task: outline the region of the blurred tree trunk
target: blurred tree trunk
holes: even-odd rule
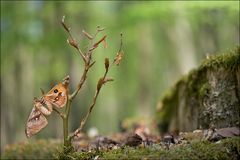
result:
[[[154,48],[152,39],[151,34],[152,36],[152,28],[149,24],[144,24],[142,25],[137,29],[141,31],[141,36],[138,47],[139,47],[139,51],[137,59],[139,59],[138,68],[138,82],[139,93],[137,93],[138,95],[139,101],[138,107],[139,107],[137,111],[138,111],[140,115],[150,115],[150,111],[149,109],[151,106],[151,86],[149,82],[152,81],[153,77],[151,75],[152,70],[154,64],[152,64],[153,60],[150,58],[155,57],[151,54],[154,54],[153,48]]]
[[[169,29],[169,30],[168,34],[172,41],[175,46],[176,50],[176,56],[178,60],[179,64],[179,69],[180,67],[181,74],[185,74],[190,71],[190,69],[194,68],[197,64],[195,54],[196,56],[195,50],[192,32],[191,26],[190,26],[189,22],[185,16],[185,11],[179,8],[176,8],[175,12],[176,16],[175,23],[173,27],[174,28]]]

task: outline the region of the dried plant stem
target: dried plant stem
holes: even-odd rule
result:
[[[83,73],[79,82],[77,88],[69,97],[70,102],[72,100],[73,100],[80,90],[85,81],[87,77],[87,74],[89,70],[92,65],[91,66],[87,63],[86,62],[85,67]]]
[[[69,27],[67,27],[67,25],[65,23],[65,16],[63,16],[62,21],[62,25],[67,32],[70,38],[70,42],[68,39],[68,43],[73,46],[75,47],[73,48],[76,48],[82,58],[85,63],[86,63],[86,59],[84,54],[80,48],[78,46],[75,40],[72,35]]]
[[[70,137],[70,141],[73,137],[77,136],[78,133],[80,133],[84,126],[89,116],[92,111],[93,108],[96,103],[97,98],[100,90],[97,90],[95,93],[92,104],[91,105],[89,108],[89,109],[86,115],[83,119],[80,124],[80,127],[79,128],[75,130],[74,135]]]
[[[98,26],[96,32],[93,36],[85,31],[84,30],[82,31],[85,36],[85,37],[89,39],[89,44],[86,52],[84,54],[73,37],[71,33],[70,29],[65,23],[65,16],[63,16],[62,21],[62,25],[67,32],[69,36],[68,43],[77,50],[84,62],[84,70],[81,77],[76,89],[73,93],[68,95],[68,98],[65,111],[66,112],[62,113],[57,110],[54,110],[62,117],[63,121],[63,126],[64,142],[64,146],[67,147],[71,146],[71,140],[81,132],[93,109],[96,103],[99,94],[101,89],[104,84],[110,81],[114,80],[110,78],[106,78],[108,72],[110,67],[109,64],[109,60],[107,57],[105,60],[105,71],[104,76],[100,78],[98,82],[96,91],[91,104],[89,107],[88,111],[84,118],[81,120],[80,125],[75,131],[73,135],[69,136],[68,125],[69,116],[73,99],[75,98],[81,89],[87,78],[87,75],[89,70],[95,63],[95,61],[92,62],[92,55],[94,50],[98,47],[100,43],[104,43],[103,44],[106,49],[107,44],[106,41],[106,35],[101,38],[101,39],[94,43],[94,41],[99,32],[103,31],[105,29]],[[119,51],[112,64],[119,64],[121,60],[122,56],[122,33],[121,35],[121,42]]]
[[[86,59],[83,53],[79,47],[77,50],[81,56],[84,62],[86,63]]]
[[[83,128],[86,123],[87,119],[88,119],[90,114],[91,114],[92,110],[94,107],[96,103],[96,101],[97,99],[103,84],[103,83],[102,83],[100,87],[97,87],[95,94],[93,98],[92,104],[90,106],[88,111],[86,115],[81,121],[79,128],[76,129],[73,135],[69,137],[69,139],[70,141],[81,132]],[[101,79],[102,79],[102,82],[106,81],[105,80],[108,72],[108,68],[106,68],[104,75]],[[106,82],[108,82],[107,80]]]

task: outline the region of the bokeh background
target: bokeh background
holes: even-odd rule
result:
[[[71,26],[74,36],[80,43],[82,50],[87,45],[81,32],[83,29],[90,33],[94,33],[96,26],[106,27],[106,31],[99,36],[107,34],[108,49],[104,49],[101,45],[95,52],[94,58],[97,62],[90,72],[86,83],[73,104],[71,112],[70,130],[75,129],[86,112],[94,94],[97,82],[104,71],[104,57],[114,58],[119,48],[119,35],[121,31],[124,36],[123,40],[125,53],[123,61],[119,67],[113,67],[109,74],[115,81],[104,86],[96,105],[85,128],[85,132],[91,127],[96,127],[101,134],[119,131],[119,123],[126,118],[140,116],[154,116],[156,106],[162,94],[183,75],[193,68],[198,66],[201,62],[208,55],[224,52],[239,44],[239,2],[235,1],[206,2],[138,2],[116,1],[100,2],[94,1],[90,2],[24,1],[1,1],[1,151],[6,144],[27,140],[24,132],[26,119],[33,105],[33,97],[41,96],[40,87],[47,91],[55,84],[62,80],[68,73],[71,78],[71,92],[76,86],[82,73],[83,63],[76,51],[66,43],[67,35],[60,23],[62,16],[66,15],[66,22]],[[49,126],[33,138],[62,138],[62,121],[54,112],[49,118]]]

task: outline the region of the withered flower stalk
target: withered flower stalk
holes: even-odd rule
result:
[[[61,23],[63,27],[66,31],[68,33],[69,37],[67,40],[68,43],[78,51],[84,63],[84,69],[82,75],[75,91],[71,94],[69,94],[67,103],[65,111],[65,113],[62,113],[57,110],[54,110],[62,117],[63,121],[64,145],[66,147],[71,145],[71,140],[81,132],[85,124],[95,105],[102,86],[108,82],[113,81],[113,79],[107,77],[108,72],[110,67],[109,66],[109,59],[105,57],[105,63],[104,61],[105,68],[105,72],[103,76],[99,79],[96,89],[96,91],[91,104],[89,107],[88,111],[84,118],[81,120],[80,125],[74,132],[75,133],[70,136],[69,137],[68,126],[68,122],[71,105],[73,100],[79,92],[86,80],[89,69],[96,63],[92,60],[92,56],[93,52],[99,45],[99,44],[103,43],[105,49],[107,47],[106,38],[107,36],[105,35],[99,40],[96,42],[94,42],[95,38],[97,37],[98,33],[103,31],[105,29],[98,26],[97,27],[96,32],[93,36],[84,30],[82,30],[83,35],[89,40],[89,44],[87,49],[86,52],[83,52],[78,45],[77,41],[73,38],[70,27],[65,23],[65,16],[63,16]],[[122,33],[121,35],[121,39],[120,48],[117,54],[112,63],[113,64],[119,65],[120,62],[122,58],[123,53],[122,46]]]

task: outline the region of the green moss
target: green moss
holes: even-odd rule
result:
[[[95,157],[99,157],[99,159],[234,159],[239,159],[240,151],[240,137],[232,137],[234,138],[224,139],[217,143],[211,143],[207,141],[192,141],[191,143],[183,145],[176,145],[172,146],[169,150],[164,149],[162,145],[156,144],[143,148],[141,147],[137,148],[127,147],[114,150],[106,151],[97,151],[97,150],[89,152],[76,152],[71,148],[66,149],[62,152],[57,151],[60,144],[54,142],[46,140],[35,141],[31,143],[19,143],[8,147],[4,153],[3,159],[65,159],[74,160],[72,159],[81,160],[94,159]]]
[[[240,65],[240,48],[239,46],[234,49],[230,51],[227,53],[220,54],[215,56],[211,56],[207,59],[205,59],[197,69],[194,69],[189,72],[187,81],[186,81],[188,88],[188,92],[190,95],[195,94],[198,96],[202,97],[207,91],[210,87],[210,86],[206,81],[206,72],[207,70],[223,68],[228,70],[231,71],[235,71]]]
[[[226,139],[219,143],[211,143],[207,141],[196,141],[191,143],[184,147],[178,147],[173,150],[171,150],[169,154],[171,155],[173,159],[177,158],[178,159],[237,159],[239,158],[240,148],[239,144],[240,142],[240,138],[238,137],[230,139]]]
[[[127,148],[115,150],[108,152],[104,152],[100,158],[107,159],[161,159],[238,159],[240,154],[240,137],[235,137],[237,138],[226,139],[219,143],[211,143],[207,141],[196,141],[191,143],[184,146],[178,146],[170,148],[170,150],[166,150],[159,146],[154,146],[143,148],[138,148],[136,149],[127,147]]]
[[[72,159],[71,153],[72,154],[75,152],[73,146],[67,146],[69,147],[62,146],[60,150],[59,148],[57,151],[57,154],[55,154],[55,158],[57,159],[64,160],[68,159]]]
[[[52,159],[56,156],[54,155],[55,153],[56,155],[58,148],[60,148],[60,143],[56,141],[52,140],[38,140],[36,141],[32,141],[31,143],[25,142],[23,142],[11,145],[6,146],[5,150],[2,157],[0,158],[5,159]]]
[[[239,136],[234,138],[226,139],[218,143],[211,143],[207,141],[196,141],[186,145],[180,146],[171,147],[169,150],[163,149],[163,147],[157,144],[144,148],[135,148],[127,147],[120,149],[108,151],[90,152],[83,152],[79,153],[77,152],[71,155],[73,159],[92,159],[97,156],[101,159],[238,159],[240,154],[240,140]]]
[[[222,68],[228,72],[235,72],[240,66],[240,48],[239,46],[232,50],[226,53],[214,56],[211,56],[203,61],[199,67],[190,71],[187,75],[183,76],[179,81],[162,96],[161,101],[162,106],[160,111],[158,111],[156,116],[158,120],[158,125],[161,132],[167,131],[171,120],[178,115],[176,110],[179,105],[179,100],[184,97],[186,97],[186,101],[185,105],[189,107],[189,106],[196,107],[202,106],[202,100],[208,93],[211,87],[207,79],[207,75],[208,71],[214,71]]]
[[[221,55],[212,56],[208,59],[204,60],[199,68],[199,70],[201,70],[205,68],[212,68],[216,69],[220,67],[224,67],[226,69],[231,69],[233,70],[240,66],[240,46],[239,46],[234,49],[230,51],[227,53],[219,54]]]
[[[200,93],[198,93],[201,98],[208,94],[210,88],[210,84],[209,83],[205,83],[200,87],[199,92]]]

